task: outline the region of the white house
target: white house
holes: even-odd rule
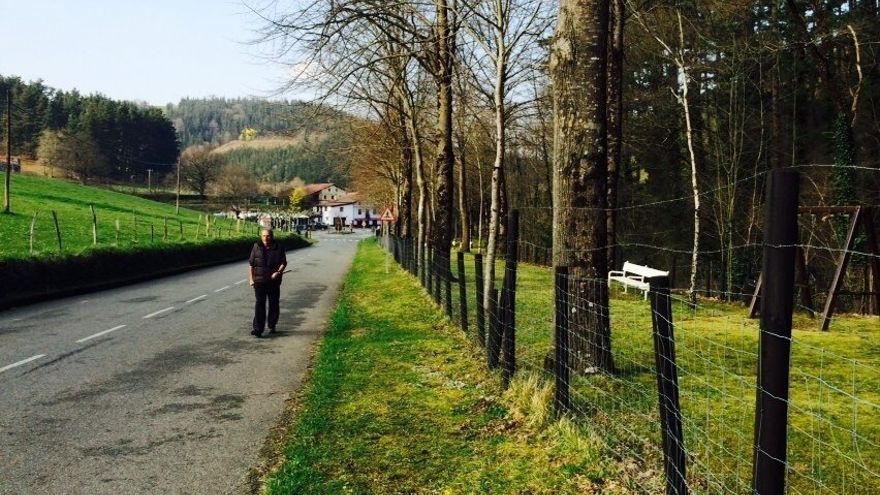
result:
[[[324,225],[333,226],[338,222],[345,227],[357,227],[357,228],[378,226],[381,213],[375,206],[365,203],[356,192],[349,193],[333,184],[318,184],[306,186],[307,191],[314,191],[318,193],[319,200],[312,210],[314,216]]]

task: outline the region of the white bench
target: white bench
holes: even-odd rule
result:
[[[663,276],[668,276],[669,271],[663,271],[625,261],[621,270],[613,270],[608,272],[608,285],[610,289],[611,281],[616,281],[624,285],[624,292],[631,286],[644,292],[644,298],[647,299],[647,295],[650,288],[650,283],[646,279]]]

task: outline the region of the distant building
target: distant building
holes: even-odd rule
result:
[[[363,201],[358,193],[354,192],[349,193],[331,183],[311,184],[305,186],[307,197],[316,197],[317,201],[312,205],[312,216],[314,220],[329,227],[333,227],[338,223],[344,227],[364,228],[378,226],[381,213],[376,207]]]

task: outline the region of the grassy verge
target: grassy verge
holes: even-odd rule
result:
[[[210,217],[211,225],[206,227],[205,214],[182,207],[177,215],[174,206],[112,191],[49,178],[13,175],[11,186],[11,215],[0,215],[0,260],[30,258],[30,227],[36,213],[34,233],[34,257],[56,256],[62,254],[82,254],[93,248],[92,217],[90,205],[95,207],[98,227],[98,247],[114,246],[121,249],[146,244],[192,242],[201,242],[210,238],[246,236],[256,237],[255,224],[241,224],[229,220]],[[57,214],[63,249],[59,249],[52,212]]]
[[[266,491],[272,494],[452,494],[475,493],[509,494],[628,493],[627,479],[645,475],[627,471],[628,464],[612,461],[595,439],[567,421],[553,421],[549,407],[552,389],[527,375],[517,379],[508,391],[499,396],[500,384],[485,371],[470,341],[435,309],[416,281],[392,264],[386,274],[384,256],[372,240],[361,245],[331,321],[330,328],[317,355],[310,384],[303,393],[295,421],[287,433],[283,465],[267,480]]]

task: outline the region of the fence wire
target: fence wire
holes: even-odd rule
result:
[[[741,224],[731,233],[711,231],[701,236],[692,288],[692,212],[685,197],[618,208],[618,240],[596,249],[609,251],[607,270],[621,270],[624,260],[638,266],[633,272],[614,277],[588,269],[570,271],[563,280],[564,294],[554,289],[554,259],[579,259],[584,249],[567,252],[553,242],[551,207],[519,207],[519,234],[514,240],[517,253],[515,283],[505,284],[505,256],[512,246],[502,239],[493,287],[499,290],[486,312],[482,330],[478,268],[486,253],[437,253],[428,244],[420,248],[410,239],[387,238],[385,246],[398,262],[431,288],[434,299],[484,352],[488,364],[502,372],[506,361],[514,360],[516,376],[536,376],[548,383],[562,383],[569,395],[565,414],[599,439],[627,469],[626,488],[633,493],[683,493],[754,493],[756,456],[769,454],[755,443],[763,417],[755,412],[761,395],[786,406],[785,457],[768,461],[783,464],[786,494],[880,494],[880,306],[876,292],[878,210],[869,201],[861,204],[861,218],[852,236],[854,213],[830,210],[825,214],[802,212],[798,217],[797,242],[770,247],[792,249],[800,260],[795,264],[792,336],[761,329],[758,311],[762,297],[763,206],[755,209],[750,225]],[[762,337],[789,345],[788,360],[788,397],[775,397],[758,383]],[[566,298],[569,358],[556,364],[555,305],[558,297]],[[646,267],[666,272],[670,293],[668,314],[658,310],[658,288],[646,288],[637,274]],[[515,350],[511,357],[504,354],[509,325],[514,327]],[[828,331],[821,331],[821,322],[831,295],[837,296],[828,315]],[[800,206],[816,207],[814,193],[801,192]],[[799,166],[799,173],[825,173],[825,166]],[[681,464],[668,463],[675,446],[684,453]],[[659,337],[657,326],[666,323],[673,334]],[[513,316],[504,313],[509,300],[515,301]],[[729,192],[720,188],[705,195],[709,198]],[[860,173],[880,174],[877,169],[858,168]],[[667,392],[675,380],[674,402]],[[578,209],[584,216],[597,213],[591,209]],[[764,183],[763,173],[748,180]],[[678,202],[685,212],[669,211]],[[661,348],[674,348],[671,355],[657,351]],[[683,485],[669,484],[678,474]],[[659,373],[664,366],[675,373]]]

